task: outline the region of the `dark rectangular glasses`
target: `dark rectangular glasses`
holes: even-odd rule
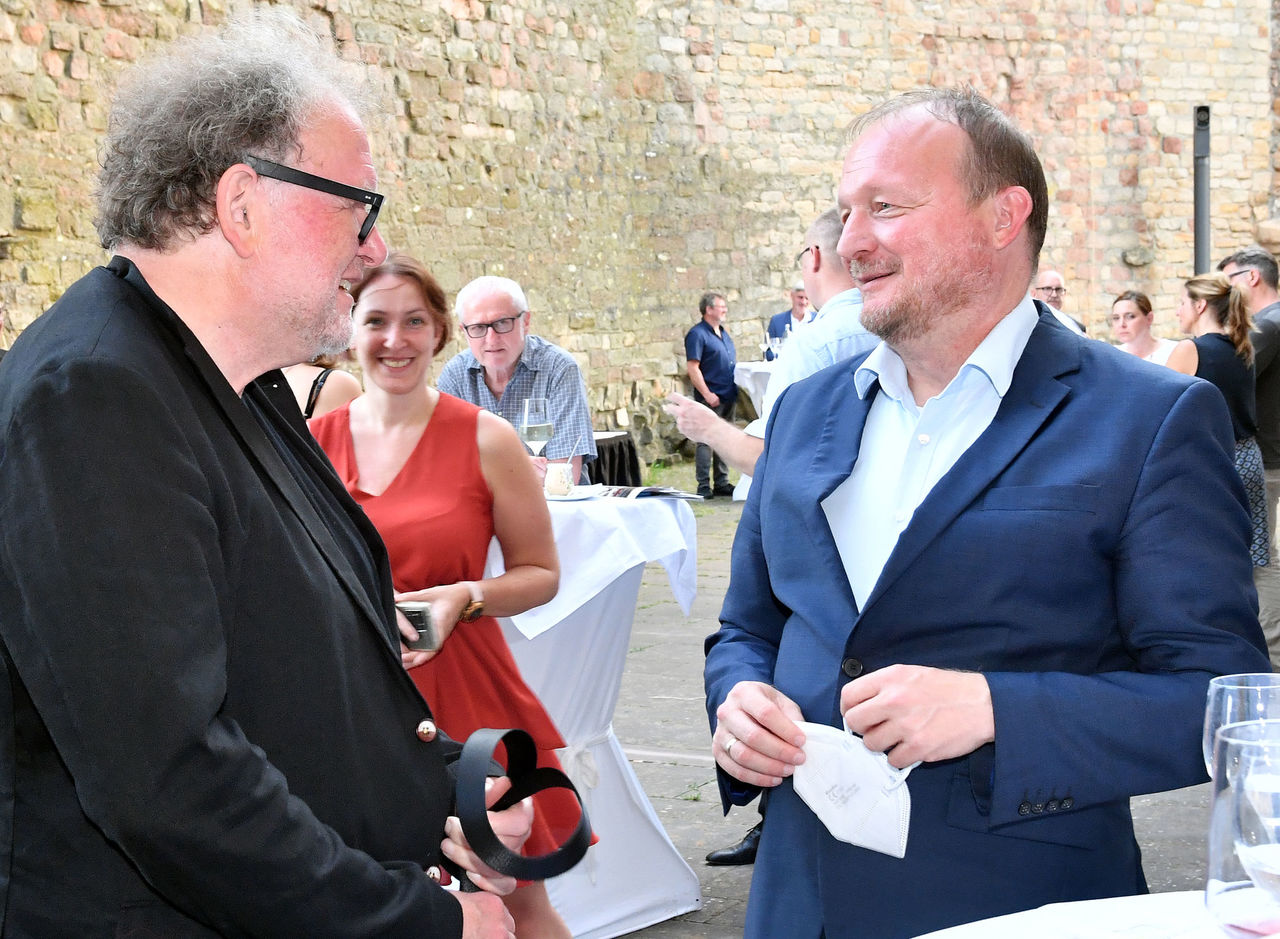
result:
[[[373,228],[384,198],[381,194],[351,186],[254,156],[247,156],[244,161],[260,175],[361,203],[367,206],[367,214],[358,235],[358,242],[363,245]]]
[[[488,323],[476,323],[462,326],[463,331],[470,337],[477,339],[483,338],[489,329],[499,334],[506,334],[513,330],[515,323],[525,314],[521,313],[514,316],[504,317]]]

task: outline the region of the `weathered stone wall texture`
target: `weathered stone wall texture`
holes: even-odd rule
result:
[[[534,330],[572,350],[585,369],[598,428],[630,427],[649,460],[672,450],[679,438],[658,407],[662,395],[683,385],[682,335],[696,318],[696,299],[705,288],[726,292],[741,358],[757,358],[764,318],[782,308],[805,225],[832,203],[845,125],[886,95],[921,85],[969,83],[1004,106],[1038,142],[1053,198],[1044,263],[1062,270],[1070,287],[1066,306],[1102,336],[1110,300],[1120,289],[1144,289],[1156,302],[1160,331],[1170,334],[1180,280],[1193,271],[1191,108],[1203,102],[1213,106],[1212,257],[1258,238],[1275,240],[1274,12],[1267,0],[1120,0],[989,3],[895,0],[697,0],[681,5],[651,0],[531,0],[519,4],[465,0],[330,0],[299,6],[308,18],[343,42],[346,55],[369,63],[388,110],[371,128],[386,204],[379,224],[388,243],[424,257],[450,292],[480,273],[501,273],[523,282],[535,311]],[[0,0],[0,301],[10,313],[2,346],[88,268],[104,260],[91,225],[96,149],[107,116],[112,84],[122,68],[182,34],[219,22],[243,4],[45,0]]]

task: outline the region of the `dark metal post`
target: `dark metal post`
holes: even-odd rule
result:
[[[1210,106],[1198,105],[1193,108],[1194,128],[1193,159],[1194,163],[1194,273],[1199,274],[1210,270],[1210,213],[1209,190],[1210,124]]]

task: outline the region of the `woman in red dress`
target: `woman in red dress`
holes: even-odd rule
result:
[[[354,288],[355,352],[365,377],[366,394],[309,424],[348,489],[376,526],[388,548],[397,600],[427,600],[443,642],[438,652],[402,651],[402,659],[445,733],[463,741],[478,727],[523,727],[535,737],[541,765],[559,766],[553,751],[565,744],[544,708],[522,679],[494,616],[511,616],[551,600],[558,586],[558,559],[541,483],[514,428],[500,417],[436,390],[430,383],[432,360],[448,340],[451,326],[444,292],[423,266],[411,257],[396,253]],[[520,937],[570,936],[541,883],[529,883],[505,897]],[[576,806],[539,797],[526,853],[545,854],[564,840],[577,824]],[[499,577],[483,578],[486,558],[492,536],[497,535],[507,569]],[[400,631],[410,639],[417,635],[403,618]]]

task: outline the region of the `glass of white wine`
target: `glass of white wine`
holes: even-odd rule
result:
[[[1207,770],[1212,776],[1214,739],[1217,729],[1226,724],[1248,721],[1280,718],[1280,674],[1266,673],[1222,675],[1211,679],[1208,689],[1203,740],[1203,753]]]
[[[519,428],[520,437],[531,450],[534,456],[541,456],[546,445],[552,437],[554,428],[548,409],[548,402],[546,398],[528,398],[524,403],[522,422]]]
[[[1215,734],[1206,906],[1224,934],[1235,939],[1280,935],[1280,720],[1257,720],[1224,725]]]

